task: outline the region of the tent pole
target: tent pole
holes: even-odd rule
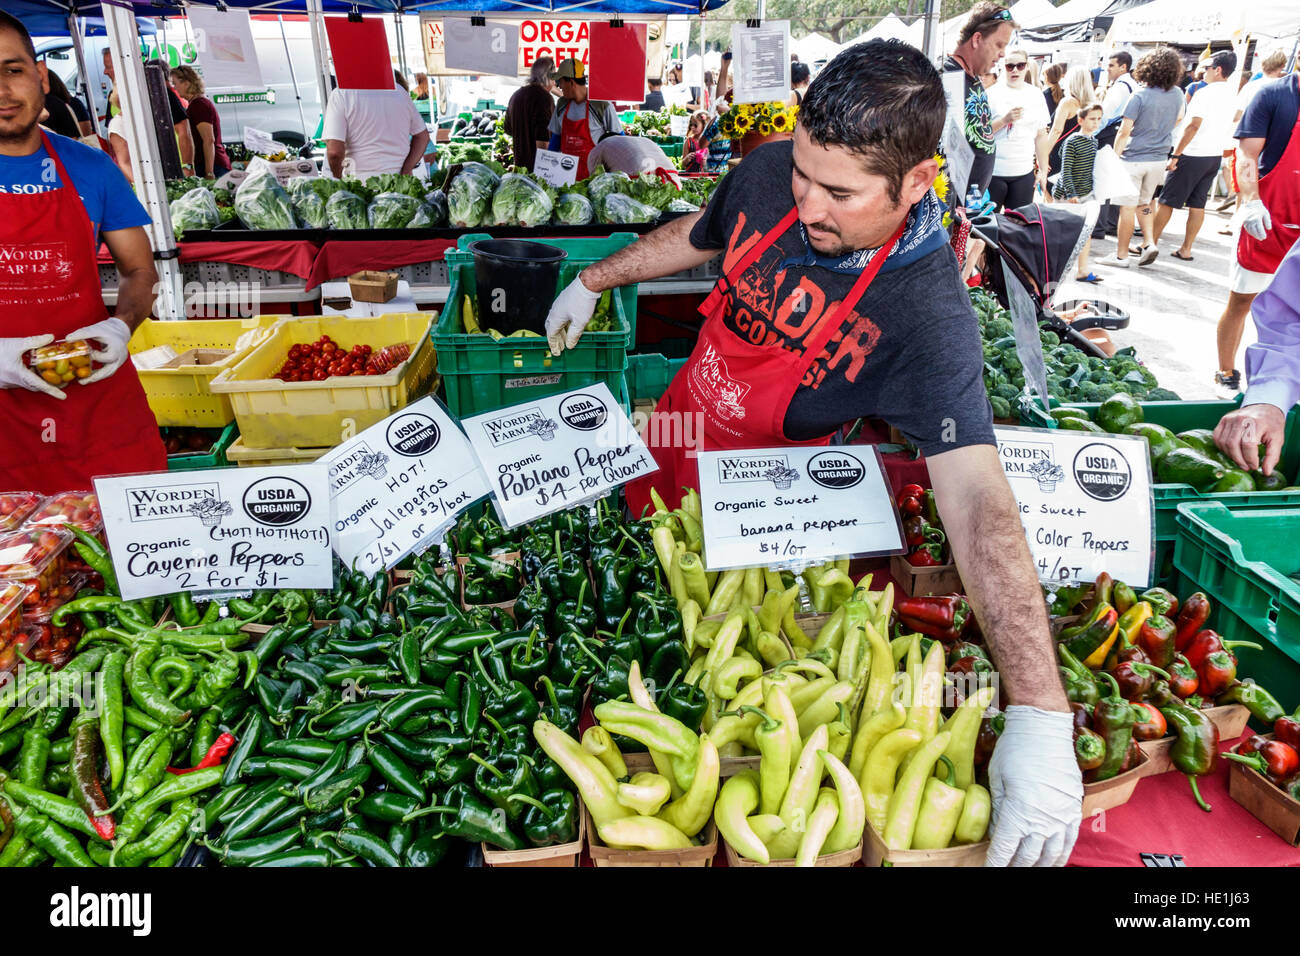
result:
[[[79,75],[82,79],[83,88],[82,95],[89,114],[91,118],[92,127],[98,135],[102,135],[99,119],[90,88],[83,47],[79,21],[75,13],[70,13],[68,19],[69,32],[73,42],[73,49]]]
[[[304,137],[304,142],[311,144],[313,131],[307,129],[302,103],[302,98],[288,43],[282,15],[277,14],[277,20],[279,24],[284,48],[294,90],[299,115]]]
[[[320,106],[323,114],[327,107],[330,93],[330,81],[327,56],[328,42],[323,23],[323,16],[321,0],[307,0],[307,8],[309,20]]]
[[[405,51],[403,22],[403,15],[400,8],[394,12],[395,24],[395,29],[398,46],[398,58],[399,68],[404,78],[408,75],[408,69]]]
[[[942,49],[941,4],[940,0],[926,0],[925,7],[923,41],[923,51],[930,60],[936,62],[945,54]]]
[[[138,33],[133,9],[105,4],[103,10],[106,30],[117,79],[116,90],[127,121],[127,132],[136,191],[150,217],[149,233],[159,277],[155,309],[160,319],[184,320],[182,279],[166,193],[156,133],[152,123],[152,108],[146,86]]]

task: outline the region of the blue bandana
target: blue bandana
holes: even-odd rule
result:
[[[932,190],[910,210],[904,231],[895,248],[881,268],[882,273],[909,265],[949,243],[948,235],[942,224],[944,207]],[[859,275],[879,252],[880,248],[858,250],[841,257],[825,257],[817,254],[810,244],[804,224],[799,223],[799,234],[804,246],[803,256],[790,256],[780,264],[781,269],[793,266],[817,266],[840,274]]]

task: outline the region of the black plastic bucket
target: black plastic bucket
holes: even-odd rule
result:
[[[477,240],[468,246],[474,257],[477,295],[476,316],[481,329],[495,329],[505,336],[523,329],[545,335],[545,320],[556,294],[560,267],[567,254],[565,250],[549,244],[517,239]]]

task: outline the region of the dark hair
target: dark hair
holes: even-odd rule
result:
[[[29,32],[23,23],[15,17],[7,12],[0,10],[0,29],[8,29],[17,33],[24,48],[34,64],[36,61],[35,48]]]
[[[1085,118],[1090,114],[1094,112],[1103,112],[1103,105],[1094,101],[1081,107],[1077,114],[1079,119]]]
[[[800,62],[794,62],[791,66],[791,82],[793,86],[809,80],[811,75],[811,70],[807,64]]]
[[[1223,50],[1214,54],[1208,65],[1218,68],[1225,78],[1232,74],[1236,70],[1237,64],[1237,56],[1232,50]]]
[[[47,74],[50,87],[51,94],[62,101],[70,103],[72,100],[72,96],[64,83],[57,73],[50,69]]]
[[[1126,72],[1132,70],[1133,60],[1132,55],[1127,51],[1121,50],[1111,55],[1109,59],[1114,60],[1121,64]]]
[[[409,91],[408,82],[398,69],[394,69],[393,74],[396,85],[405,91]]]
[[[1008,9],[1003,5],[986,0],[982,0],[971,8],[970,15],[959,33],[958,46],[964,45],[977,33],[982,37],[986,37],[995,32],[1004,24],[1010,24],[1014,30],[1018,27]]]
[[[899,203],[904,176],[919,163],[933,157],[941,137],[946,111],[945,95],[940,75],[921,51],[901,41],[879,39],[851,46],[834,57],[811,84],[799,108],[798,123],[818,146],[842,146],[863,157],[868,171],[886,177],[892,202]]]
[[[1148,87],[1159,88],[1166,91],[1177,85],[1184,73],[1184,65],[1178,53],[1173,48],[1164,46],[1144,55],[1138,62],[1133,72],[1136,79]]]
[[[658,88],[662,86],[662,80],[657,77],[652,77],[647,79],[648,85],[652,88]]]

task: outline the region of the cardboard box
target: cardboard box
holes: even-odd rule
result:
[[[1229,761],[1229,796],[1291,846],[1300,846],[1300,802],[1293,799],[1286,793],[1258,772],[1235,761]],[[1266,734],[1267,739],[1272,739],[1273,734]]]
[[[904,555],[892,555],[890,559],[890,574],[898,582],[903,592],[909,596],[921,596],[964,593],[960,575],[954,563],[936,567],[917,566],[911,564]]]
[[[1129,770],[1107,780],[1085,784],[1082,808],[1082,815],[1085,820],[1099,812],[1116,808],[1128,802],[1145,772],[1145,768],[1148,758],[1144,752],[1138,764]]]
[[[395,272],[364,271],[349,276],[348,282],[353,300],[360,302],[377,303],[387,302],[396,297],[399,275]]]
[[[1225,741],[1233,740],[1242,734],[1246,728],[1249,718],[1249,711],[1244,705],[1232,704],[1206,709],[1204,712],[1218,728],[1220,740]],[[1140,742],[1139,746],[1147,756],[1143,776],[1149,776],[1164,773],[1174,769],[1171,761],[1170,754],[1176,737],[1172,734],[1156,740]]]

